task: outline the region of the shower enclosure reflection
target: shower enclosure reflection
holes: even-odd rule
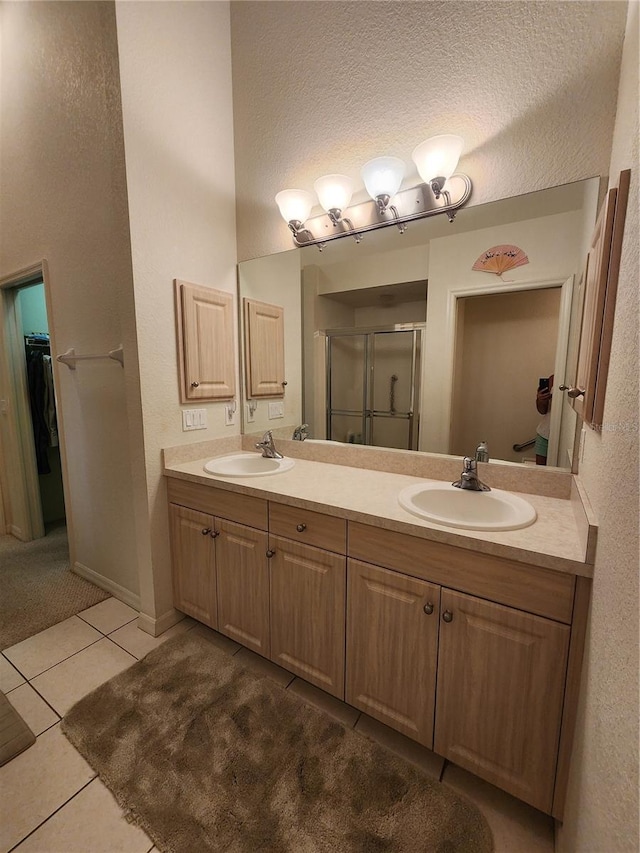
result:
[[[335,330],[326,332],[326,434],[329,439],[351,443],[415,450],[418,448],[418,423],[420,380],[420,352],[422,328],[416,326],[406,328]]]

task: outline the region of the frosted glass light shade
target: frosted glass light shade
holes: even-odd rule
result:
[[[438,177],[448,179],[455,172],[465,141],[458,135],[443,134],[431,138],[418,145],[412,153],[412,158],[422,179],[427,183]]]
[[[287,223],[292,221],[305,222],[309,215],[314,202],[314,198],[312,194],[304,190],[288,189],[280,192],[274,197],[283,218]]]
[[[325,211],[336,210],[342,211],[348,207],[353,193],[353,182],[348,176],[337,174],[332,174],[321,177],[315,181],[314,186],[320,204]]]
[[[398,192],[405,172],[405,163],[399,158],[388,156],[371,159],[361,168],[361,174],[365,187],[371,198],[375,200],[380,196],[387,196],[391,198]]]

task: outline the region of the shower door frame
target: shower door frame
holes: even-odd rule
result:
[[[422,336],[426,327],[426,323],[408,323],[386,326],[356,327],[325,330],[326,394],[326,436],[331,438],[331,420],[333,415],[355,417],[361,414],[363,443],[367,446],[387,446],[372,444],[374,419],[380,417],[409,421],[408,450],[418,450],[420,419],[419,415],[421,372]],[[400,414],[392,414],[390,410],[373,409],[373,383],[370,378],[374,368],[374,356],[373,343],[376,334],[401,333],[412,333],[410,392],[409,410]],[[332,370],[331,341],[332,337],[365,337],[363,364],[363,388],[361,409],[336,409],[331,407],[331,382]]]

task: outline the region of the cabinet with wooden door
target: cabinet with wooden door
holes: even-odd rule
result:
[[[270,647],[268,546],[266,501],[178,480],[170,480],[168,489],[171,532],[172,570],[175,607],[261,654],[268,656]]]
[[[346,522],[342,519],[307,510],[270,503],[269,516],[271,659],[285,668],[339,698],[344,698],[346,558]]]
[[[434,746],[436,752],[545,812],[551,812],[560,732],[570,630],[567,625],[447,589],[442,589],[438,661],[438,683]]]

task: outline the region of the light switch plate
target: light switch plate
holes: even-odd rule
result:
[[[235,402],[225,404],[225,425],[227,426],[234,425],[236,421],[236,406]]]
[[[274,402],[269,402],[268,407],[268,418],[271,419],[281,418],[284,417],[284,402],[280,401],[276,401]]]
[[[207,428],[207,413],[205,409],[184,409],[182,412],[182,430],[187,431],[205,429]]]
[[[255,414],[256,408],[250,402],[246,406],[246,422],[251,423],[255,422]]]

